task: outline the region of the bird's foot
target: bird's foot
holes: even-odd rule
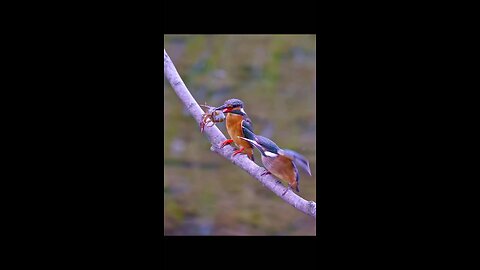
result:
[[[232,156],[233,157],[238,154],[242,152],[244,149],[244,147],[241,147],[241,148],[235,151]]]
[[[283,197],[290,188],[290,186],[288,186],[283,193],[282,195]]]
[[[265,171],[261,173],[261,176],[267,175],[272,173],[270,172],[269,171],[265,169]]]
[[[228,144],[230,144],[234,141],[232,139],[228,139],[223,142],[222,143],[220,146],[220,148],[222,148]]]

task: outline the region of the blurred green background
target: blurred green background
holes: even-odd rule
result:
[[[164,41],[166,50],[197,103],[218,106],[228,99],[237,98],[244,102],[246,111],[252,121],[255,133],[268,137],[274,141],[282,148],[294,150],[304,155],[310,162],[312,177],[300,169],[300,195],[307,200],[316,200],[316,105],[315,101],[316,75],[316,35],[164,35]],[[197,124],[187,112],[166,79],[164,79],[164,177],[164,235],[316,235],[316,221],[286,203],[242,170],[209,150],[211,144],[200,132]],[[228,137],[224,121],[216,126]],[[262,166],[259,152],[255,150],[255,162]]]

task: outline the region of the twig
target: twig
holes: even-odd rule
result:
[[[282,196],[285,189],[283,185],[279,184],[273,176],[269,175],[261,176],[264,171],[264,169],[246,157],[246,155],[238,155],[232,158],[232,155],[235,149],[232,146],[228,145],[223,148],[218,147],[226,138],[220,130],[215,126],[209,128],[205,128],[204,133],[213,146],[209,149],[219,154],[237,166],[244,170],[260,182],[266,187],[289,204],[306,214],[316,218],[316,203],[313,201],[307,201],[290,190]],[[184,83],[167,53],[164,48],[164,75],[167,79],[177,95],[186,107],[189,112],[199,125],[202,120],[202,115],[204,112],[200,107],[187,88]]]

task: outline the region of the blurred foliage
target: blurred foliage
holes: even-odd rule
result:
[[[164,35],[165,48],[197,103],[218,106],[228,99],[237,98],[244,101],[246,111],[252,120],[255,133],[271,138],[282,148],[294,150],[309,158],[312,177],[300,169],[300,195],[306,199],[316,201],[316,109],[315,105],[316,70],[316,45],[315,35]],[[164,235],[316,235],[315,220],[290,206],[243,171],[209,150],[210,143],[200,132],[197,124],[187,112],[167,81],[164,79],[164,161],[164,210]],[[259,152],[255,151],[256,164],[262,166]],[[228,137],[223,122],[216,125]]]

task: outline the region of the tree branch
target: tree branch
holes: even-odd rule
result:
[[[218,147],[226,138],[220,130],[215,125],[212,127],[206,127],[203,132],[212,144],[210,150],[219,154],[231,162],[245,171],[286,202],[302,212],[316,218],[316,203],[313,201],[307,201],[290,190],[283,196],[282,195],[286,186],[279,184],[273,176],[269,175],[261,176],[264,171],[264,169],[246,157],[246,155],[238,155],[232,158],[232,155],[235,149],[232,146],[228,145],[223,148]],[[204,112],[188,90],[167,53],[164,48],[164,75],[171,85],[177,95],[199,125],[202,120],[202,115]]]

